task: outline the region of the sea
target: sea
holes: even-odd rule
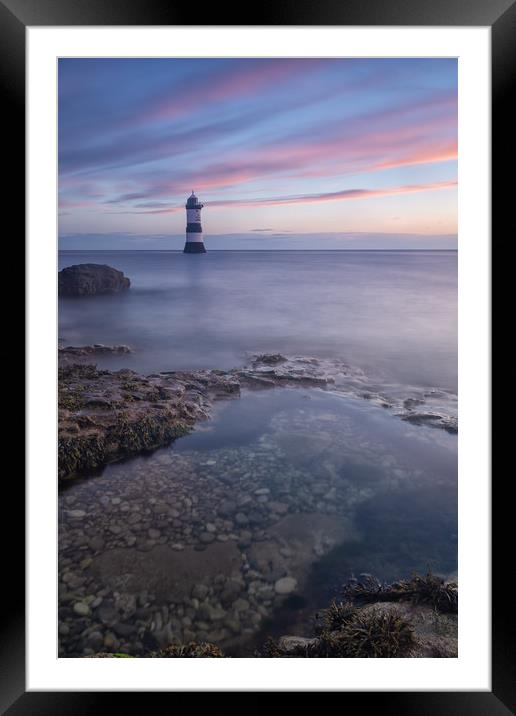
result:
[[[123,271],[131,280],[131,289],[118,295],[59,299],[59,345],[128,345],[133,352],[95,358],[99,367],[114,370],[127,368],[146,374],[172,370],[227,369],[247,365],[258,353],[319,360],[327,372],[344,361],[360,378],[361,391],[296,387],[244,392],[239,398],[217,403],[212,418],[184,437],[148,455],[109,465],[99,474],[74,479],[59,491],[60,655],[83,656],[105,650],[139,655],[169,643],[206,640],[220,645],[228,655],[251,657],[269,635],[308,634],[311,616],[338,596],[349,579],[393,580],[428,571],[450,578],[457,572],[457,434],[429,424],[407,422],[400,411],[368,398],[370,394],[394,396],[398,402],[439,400],[439,411],[457,415],[457,253],[453,251],[209,251],[201,256],[172,251],[60,251],[59,269],[78,263],[106,264]],[[81,614],[73,609],[74,600],[87,603]]]

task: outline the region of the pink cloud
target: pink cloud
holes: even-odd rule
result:
[[[306,203],[316,203],[328,201],[361,199],[375,197],[431,191],[455,188],[458,184],[455,180],[422,184],[408,185],[377,189],[353,189],[319,193],[298,195],[252,200],[224,200],[209,202],[209,206],[223,206],[237,204],[243,206],[258,206]]]
[[[226,207],[231,206],[254,207],[278,205],[315,203],[334,201],[353,200],[432,191],[436,191],[456,188],[457,181],[443,181],[438,182],[373,189],[349,189],[332,192],[324,192],[313,194],[307,194],[251,199],[230,199],[205,202],[208,207]],[[183,206],[174,206],[168,207],[163,203],[161,209],[155,201],[156,206],[147,210],[145,204],[140,205],[143,211],[116,212],[117,213],[167,214],[177,213],[184,210]]]
[[[434,139],[424,126],[416,141],[403,141],[403,132],[399,130],[383,134],[380,138],[367,135],[352,141],[345,138],[314,140],[301,146],[275,147],[240,154],[235,157],[228,156],[224,164],[215,164],[184,173],[176,178],[165,181],[138,181],[147,187],[145,195],[149,199],[176,195],[184,191],[186,186],[194,186],[198,190],[216,190],[244,184],[257,179],[278,175],[294,176],[298,178],[338,176],[344,174],[354,174],[391,169],[405,166],[449,161],[457,158],[457,143],[455,139],[443,138]],[[130,193],[121,196],[114,203],[130,200]],[[134,198],[143,198],[143,192],[139,192]]]

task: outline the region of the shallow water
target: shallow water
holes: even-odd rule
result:
[[[99,359],[98,363],[107,367],[127,367],[147,373],[162,370],[204,368],[229,368],[244,364],[247,352],[277,352],[346,360],[381,381],[457,390],[457,253],[452,251],[242,251],[211,251],[204,255],[185,255],[179,252],[118,251],[114,252],[60,252],[59,268],[85,262],[108,264],[123,271],[132,280],[132,288],[123,294],[76,299],[62,298],[59,302],[59,335],[63,344],[127,344],[135,349],[134,355]]]
[[[271,634],[308,632],[309,615],[326,604],[346,579],[365,571],[387,581],[429,568],[446,576],[457,569],[457,525],[456,492],[457,438],[445,431],[410,425],[368,402],[313,389],[280,389],[252,393],[218,404],[213,419],[198,426],[194,433],[148,456],[108,466],[100,476],[75,481],[62,490],[59,501],[60,655],[78,656],[107,648],[137,654],[171,641],[208,640],[218,643],[231,655],[252,656],[254,647]],[[287,576],[297,580],[290,594],[279,594],[278,581]]]

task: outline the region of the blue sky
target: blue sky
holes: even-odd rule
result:
[[[193,188],[203,203],[203,225],[207,244],[217,248],[260,248],[299,247],[299,235],[322,247],[399,247],[400,238],[409,247],[455,247],[457,227],[457,62],[449,59],[60,59],[59,66],[59,225],[62,248],[77,248],[180,248],[185,226],[184,201]]]

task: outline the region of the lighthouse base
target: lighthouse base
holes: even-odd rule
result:
[[[188,240],[185,244],[183,253],[206,253],[206,249],[203,242],[201,241],[188,242]]]

